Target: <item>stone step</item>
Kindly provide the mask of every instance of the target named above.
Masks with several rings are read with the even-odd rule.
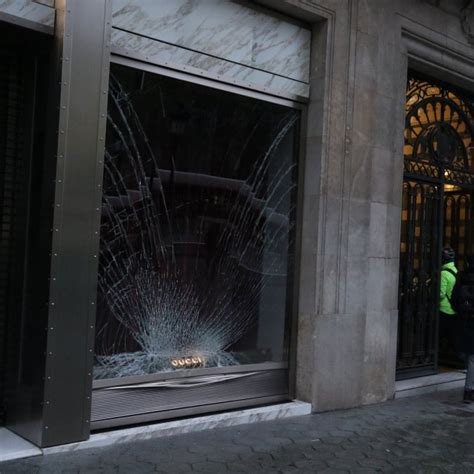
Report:
[[[0,426],[0,462],[8,461],[28,457],[37,456],[42,454],[42,452],[39,448],[7,429]]]
[[[457,371],[444,372],[434,375],[419,377],[405,380],[397,381],[395,385],[395,399],[420,395],[424,394],[464,387],[466,375],[464,371],[457,370]]]

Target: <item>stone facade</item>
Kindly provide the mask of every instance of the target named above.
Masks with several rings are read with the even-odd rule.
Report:
[[[311,60],[309,71],[309,101],[305,118],[300,195],[299,256],[297,263],[299,278],[298,312],[294,361],[296,398],[312,403],[314,412],[351,407],[383,401],[394,396],[398,315],[397,311],[403,158],[403,141],[407,72],[410,68],[474,92],[473,2],[464,0],[254,0],[247,5],[266,7],[310,25],[312,31]],[[67,279],[51,278],[49,321],[58,321],[48,333],[48,356],[66,353],[68,349],[82,356],[76,367],[48,364],[46,381],[44,418],[38,425],[49,445],[85,439],[89,436],[90,391],[94,328],[93,323],[96,267],[89,262],[97,257],[99,217],[89,226],[81,226],[70,238],[76,265],[82,265],[87,291],[77,284],[61,254],[56,259]],[[84,83],[99,96],[106,95],[110,50],[115,44],[108,39],[112,28],[111,1],[88,0],[103,16],[93,23],[93,32],[103,54],[90,55],[86,49],[90,42],[90,22],[82,0],[56,1],[56,47],[60,53],[62,98],[59,121],[60,127],[58,154],[70,168],[58,169],[66,178],[74,176],[75,166],[84,173],[84,156],[89,159],[91,181],[95,175],[100,189],[106,110],[105,99],[96,98],[84,114],[93,112],[95,122],[88,121],[90,130],[83,126],[82,87]],[[68,225],[61,221],[52,246],[65,247],[63,230],[71,232],[77,223],[77,195],[71,191],[70,201],[54,211],[71,219]],[[52,30],[51,2],[22,2],[15,3],[28,11],[42,10],[48,14],[46,33]],[[88,309],[76,307],[73,331],[68,324],[70,297],[69,292]],[[81,413],[76,427],[64,435],[64,414]],[[0,1],[0,20],[11,21],[14,2]],[[92,212],[99,212],[100,190],[92,200],[92,193],[81,188]],[[80,81],[74,71],[90,71],[91,81]],[[60,333],[75,335],[73,350]],[[75,246],[79,235],[86,244],[82,250]],[[78,152],[86,139],[90,150]],[[84,383],[78,389],[73,386],[81,376]],[[59,197],[63,189],[59,179],[56,183]],[[86,347],[75,334],[90,342]],[[71,400],[77,403],[77,409],[70,410]],[[55,402],[49,407],[48,392]],[[70,133],[77,141],[65,139]],[[28,24],[40,21],[35,16]]]
[[[315,412],[377,402],[391,398],[394,392],[398,313],[397,309],[401,198],[403,170],[403,146],[404,110],[408,67],[474,91],[474,52],[466,29],[467,7],[464,1],[425,2],[421,1],[288,1],[282,2],[282,9],[306,19],[313,18],[313,53],[311,75],[311,97],[308,114],[304,179],[297,364],[297,394],[300,399],[311,401]]]

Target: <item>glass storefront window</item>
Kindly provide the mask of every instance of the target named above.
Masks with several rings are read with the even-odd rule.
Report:
[[[94,378],[99,379],[152,374],[187,369],[288,361],[289,321],[292,295],[297,179],[297,150],[300,110],[115,64],[111,73],[102,211],[95,367]]]

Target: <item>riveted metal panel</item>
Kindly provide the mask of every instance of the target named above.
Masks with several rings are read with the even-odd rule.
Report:
[[[59,121],[58,132],[56,180],[51,265],[48,336],[46,358],[44,417],[42,447],[88,439],[89,434],[90,402],[91,397],[97,264],[103,160],[109,67],[110,0],[64,0],[56,2],[58,20],[56,28],[56,35],[61,56]]]

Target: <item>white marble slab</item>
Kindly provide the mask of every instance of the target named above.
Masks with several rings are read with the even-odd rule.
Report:
[[[8,461],[26,457],[37,456],[42,454],[41,449],[32,444],[5,428],[0,428],[0,462]]]
[[[199,52],[213,57],[303,82],[309,82],[311,30],[295,23],[238,2],[226,0],[113,0],[113,26],[194,52]]]
[[[54,28],[55,14],[55,9],[43,4],[35,2],[31,0],[0,0],[0,12],[45,26]]]
[[[112,38],[113,52],[127,55],[156,64],[199,75],[205,73],[205,77],[245,87],[256,87],[264,92],[287,97],[297,96],[305,98],[309,97],[309,85],[304,83],[223,60],[203,54],[194,52],[174,46],[147,39],[134,34],[113,29]]]
[[[101,447],[119,443],[124,443],[142,440],[151,439],[194,432],[217,428],[234,426],[305,415],[309,415],[311,411],[311,404],[298,401],[285,403],[263,407],[253,408],[230,412],[161,423],[131,428],[122,429],[104,433],[93,434],[87,441],[43,449],[44,454],[74,451],[84,449]]]
[[[47,6],[52,7],[54,8],[55,4],[55,0],[32,0],[36,3],[39,3]]]

